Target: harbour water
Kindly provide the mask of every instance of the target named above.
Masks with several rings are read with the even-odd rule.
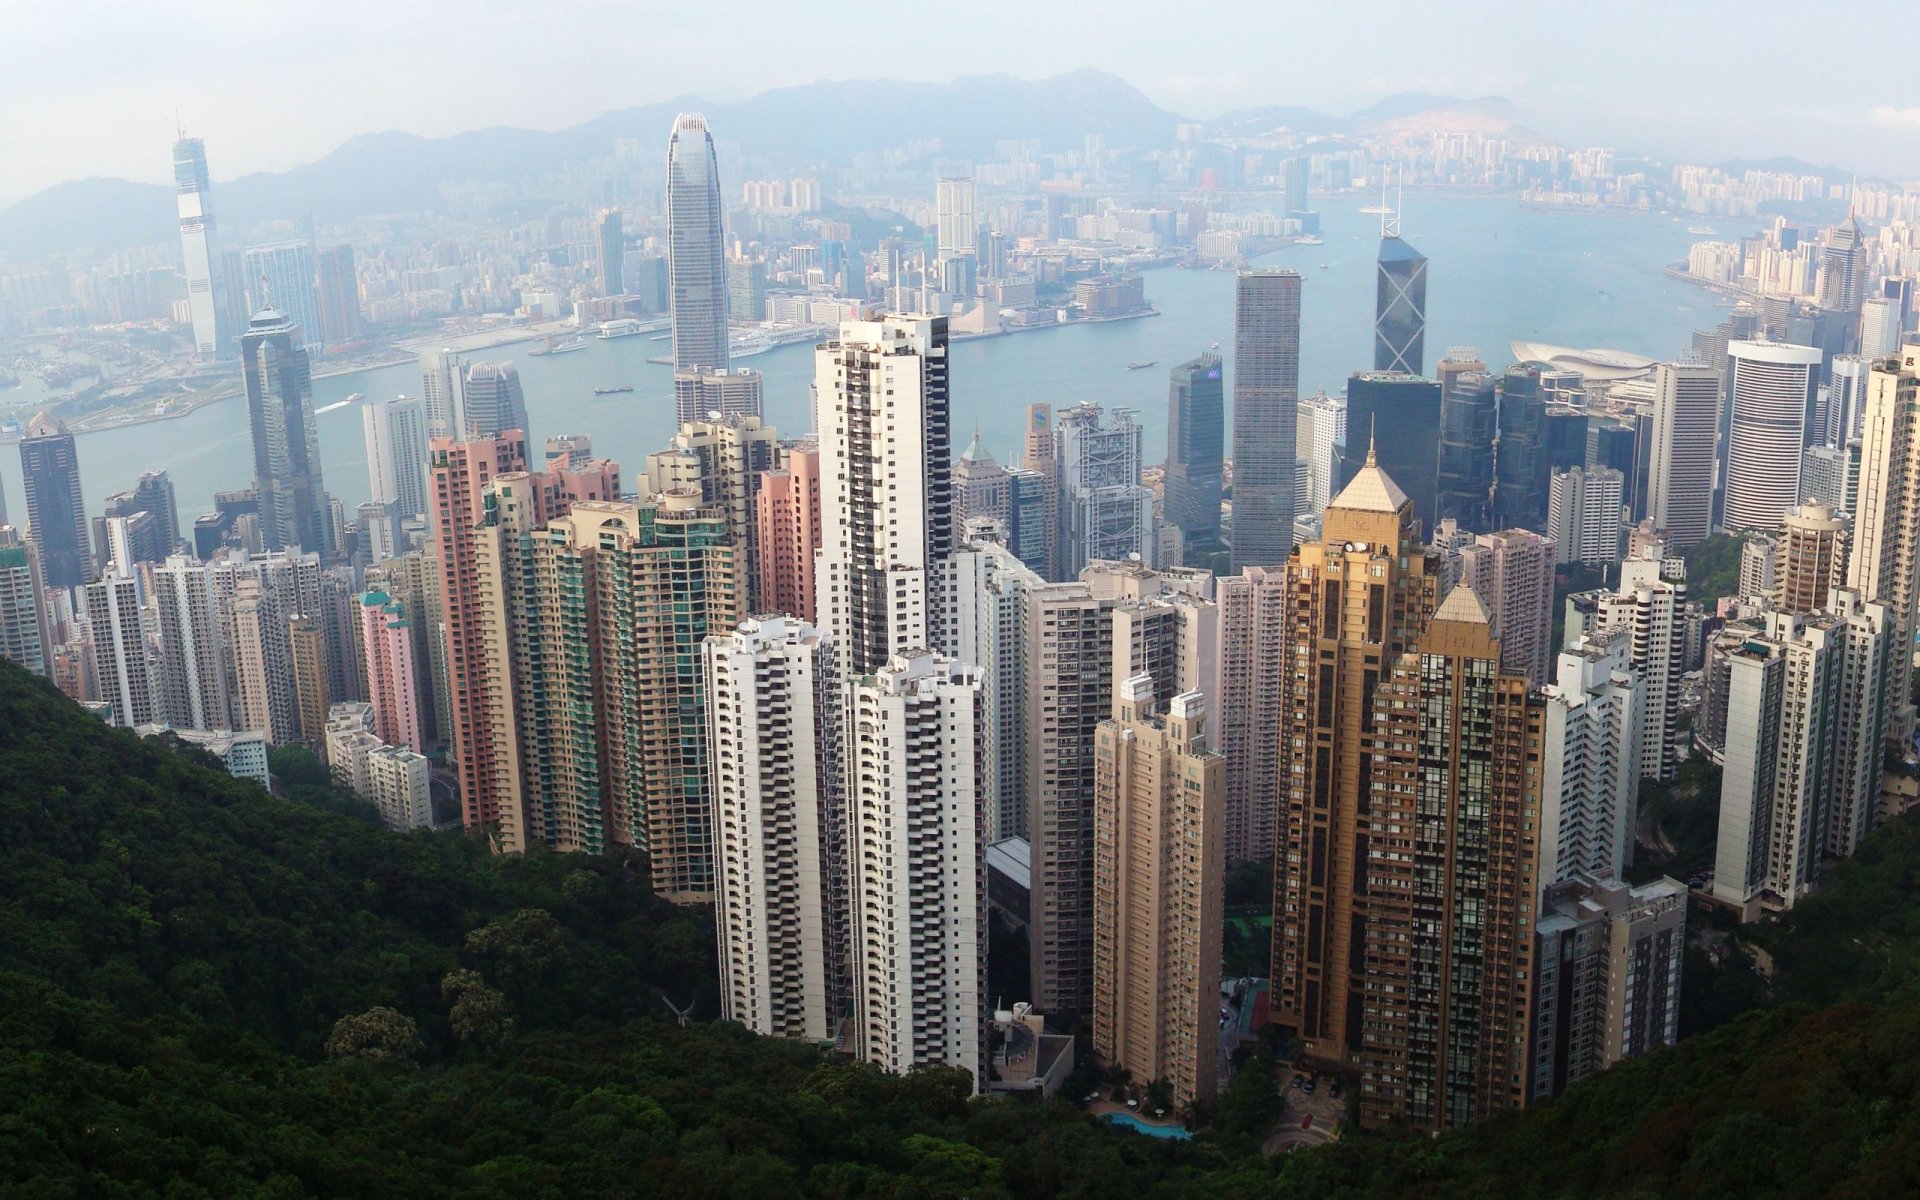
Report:
[[[1671,216],[1583,216],[1524,208],[1511,198],[1410,199],[1405,212],[1404,235],[1429,258],[1427,369],[1452,346],[1475,346],[1495,369],[1510,361],[1508,344],[1519,339],[1671,357],[1687,349],[1691,331],[1719,323],[1715,296],[1664,275],[1663,266],[1683,258],[1692,239]],[[1164,458],[1167,369],[1217,344],[1231,369],[1234,274],[1166,268],[1147,275],[1146,294],[1162,315],[1137,320],[1063,327],[959,343],[952,350],[951,378],[956,450],[978,429],[986,448],[1005,463],[1015,456],[1028,403],[1071,405],[1085,400],[1137,409],[1145,431],[1147,462]],[[560,433],[591,433],[596,452],[617,460],[631,485],[649,452],[667,445],[673,431],[670,369],[645,361],[665,344],[644,336],[611,340],[589,338],[582,353],[528,357],[532,342],[474,357],[513,358],[524,381],[535,455],[542,439]],[[98,514],[107,495],[130,486],[143,470],[167,468],[175,483],[183,524],[210,508],[213,492],[248,486],[252,457],[243,400],[209,405],[183,418],[81,435],[77,447],[89,514]],[[1258,265],[1295,267],[1304,275],[1302,391],[1340,388],[1351,371],[1370,368],[1377,218],[1357,211],[1357,201],[1323,209],[1323,245],[1289,247]],[[765,373],[766,416],[784,434],[806,433],[811,423],[812,349],[795,344],[740,361]],[[319,416],[325,484],[350,510],[368,497],[360,405],[329,410]],[[314,406],[321,409],[358,392],[374,398],[419,391],[418,369],[403,365],[316,380]],[[0,463],[8,510],[18,522],[26,517],[16,460],[10,453]],[[595,397],[593,389],[628,385],[633,392]],[[1127,363],[1151,361],[1155,368],[1129,371]]]

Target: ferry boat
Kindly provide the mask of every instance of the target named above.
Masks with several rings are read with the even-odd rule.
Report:
[[[1700,225],[1687,226],[1686,232],[1691,235],[1700,236],[1712,236],[1717,235],[1717,229],[1708,226]]]
[[[600,324],[598,335],[601,339],[610,339],[637,336],[642,332],[640,320],[633,318],[620,318]]]
[[[635,389],[630,385],[609,387],[601,387],[593,389],[593,395],[600,396],[630,393]]]
[[[1388,207],[1384,205],[1368,205],[1358,209],[1358,213],[1370,215],[1384,215],[1393,211]]]
[[[756,330],[732,339],[729,348],[729,358],[749,357],[763,353],[773,348],[773,343],[766,333]]]
[[[1145,369],[1153,367],[1157,365],[1157,360],[1148,360],[1150,361],[1132,362],[1126,364],[1126,368],[1131,371]]]
[[[587,344],[583,336],[577,335],[563,338],[559,335],[549,335],[543,346],[529,351],[529,356],[542,356],[566,353],[585,349]]]
[[[1325,244],[1324,239],[1318,236],[1308,234],[1296,238],[1296,244],[1301,245],[1316,246]]]

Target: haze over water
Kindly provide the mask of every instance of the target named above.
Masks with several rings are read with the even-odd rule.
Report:
[[[1693,237],[1671,216],[1594,217],[1528,209],[1507,198],[1412,198],[1405,208],[1404,235],[1429,258],[1427,370],[1453,346],[1474,346],[1495,370],[1511,361],[1508,344],[1520,339],[1672,357],[1687,350],[1691,332],[1720,322],[1714,295],[1664,275],[1664,265],[1684,258]],[[1146,274],[1146,292],[1162,316],[965,341],[952,348],[953,420],[957,453],[977,427],[988,450],[1007,463],[1018,448],[1027,403],[1070,405],[1086,400],[1138,409],[1149,464],[1164,459],[1168,368],[1218,344],[1231,368],[1234,274],[1166,268]],[[565,432],[591,433],[596,453],[618,460],[630,489],[649,453],[667,446],[673,432],[670,368],[644,361],[668,345],[643,335],[609,342],[590,338],[587,352],[528,358],[529,342],[471,357],[515,360],[524,382],[536,457],[543,438]],[[249,486],[252,466],[245,405],[237,399],[204,407],[187,417],[79,436],[78,448],[88,513],[98,514],[107,495],[130,486],[143,470],[168,469],[175,483],[183,525],[211,508],[213,492]],[[1352,371],[1370,368],[1378,219],[1345,201],[1322,204],[1323,246],[1295,246],[1265,258],[1258,265],[1296,267],[1304,276],[1301,391],[1338,390]],[[785,435],[799,435],[811,428],[812,347],[795,344],[739,361],[765,374],[766,417]],[[368,498],[362,419],[357,404],[319,417],[326,488],[350,510]],[[408,364],[315,381],[314,405],[322,408],[358,391],[371,397],[419,393],[419,371]],[[25,520],[17,454],[0,459],[9,513]],[[632,384],[633,393],[596,398],[592,388]],[[1126,364],[1151,360],[1154,368],[1128,371]]]

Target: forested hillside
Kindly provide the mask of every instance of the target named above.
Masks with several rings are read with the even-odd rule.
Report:
[[[1785,1005],[1604,1076],[1551,1106],[1436,1141],[1368,1138],[1267,1163],[1253,1151],[1271,1109],[1244,1083],[1223,1099],[1220,1128],[1188,1143],[1165,1143],[1101,1127],[1069,1105],[968,1100],[965,1079],[940,1070],[896,1080],[808,1047],[755,1038],[716,1021],[710,919],[653,901],[640,858],[539,855],[499,860],[463,837],[400,836],[326,808],[275,800],[164,748],[100,726],[38,681],[0,662],[0,1196],[807,1196],[840,1197],[1887,1196],[1920,1191],[1920,1002],[1913,994],[1920,825],[1884,830],[1834,888],[1764,935],[1787,995],[1834,1006]],[[662,997],[695,1012],[680,1029]]]

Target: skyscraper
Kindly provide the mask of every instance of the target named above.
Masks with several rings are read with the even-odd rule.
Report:
[[[92,638],[101,695],[111,707],[112,724],[125,729],[160,720],[148,657],[147,640],[137,580],[128,574],[110,571],[85,584],[81,591],[82,606]]]
[[[1558,656],[1557,675],[1540,689],[1544,700],[1542,792],[1539,824],[1539,883],[1542,889],[1586,874],[1600,879],[1622,877],[1632,862],[1641,767],[1640,737],[1645,727],[1643,686],[1631,662],[1630,630],[1618,626],[1577,640]]]
[[[1118,408],[1108,412],[1089,401],[1059,413],[1056,429],[1062,525],[1062,572],[1072,575],[1096,560],[1125,560],[1136,554],[1151,565],[1154,560],[1152,493],[1142,484],[1143,433],[1131,409]]]
[[[729,366],[728,302],[726,288],[722,199],[712,136],[703,114],[682,114],[676,118],[667,152],[667,240],[674,363],[676,370],[699,368],[722,370]]]
[[[219,302],[220,289],[213,270],[216,253],[213,242],[216,225],[210,198],[210,182],[203,141],[198,138],[187,138],[183,131],[173,147],[178,216],[187,293],[196,356],[204,360],[221,355],[230,344],[234,332],[225,327]]]
[[[420,720],[419,689],[414,673],[416,657],[414,645],[415,630],[404,605],[383,591],[374,590],[358,596],[361,644],[369,698],[374,714],[374,731],[385,744],[420,751],[426,743]]]
[[[758,1033],[823,1043],[835,1039],[847,1001],[848,936],[846,822],[837,736],[842,695],[824,634],[794,617],[767,617],[743,621],[736,630],[710,637],[702,646],[710,719],[708,755],[715,777],[716,901],[723,1015]]]
[[[759,573],[758,611],[794,615],[809,623],[816,618],[815,558],[822,544],[820,454],[818,443],[809,442],[787,448],[784,467],[762,474],[755,498],[757,552],[755,556]]]
[[[1216,546],[1220,543],[1225,427],[1222,364],[1219,355],[1203,354],[1172,369],[1169,396],[1168,441],[1163,499],[1165,519],[1180,529],[1186,544],[1196,549]]]
[[[154,571],[152,581],[159,653],[157,668],[160,718],[177,729],[210,731],[231,726],[219,608],[209,565],[184,555],[174,555]]]
[[[618,209],[608,208],[600,211],[596,216],[594,225],[597,271],[602,297],[612,297],[624,294],[623,279],[624,246],[621,214]]]
[[[972,1073],[977,1091],[985,1087],[986,1010],[984,845],[979,816],[978,720],[980,681],[977,669],[921,649],[892,657],[852,681],[852,727],[860,736],[846,738],[852,915],[854,1045],[860,1057],[894,1074],[919,1065],[953,1066]]]
[[[1858,357],[1869,360],[1896,353],[1899,345],[1901,329],[1898,310],[1895,302],[1883,296],[1877,296],[1862,301],[1860,305],[1859,350]]]
[[[1213,739],[1225,762],[1224,839],[1226,861],[1231,864],[1268,858],[1275,853],[1277,802],[1280,792],[1280,722],[1271,717],[1273,698],[1285,694],[1285,622],[1288,610],[1287,574],[1283,568],[1248,567],[1237,575],[1221,577],[1215,585],[1220,617],[1219,701]]]
[[[957,535],[964,535],[971,522],[985,520],[998,524],[1004,537],[1010,518],[1011,481],[1009,472],[999,464],[983,446],[977,430],[966,449],[953,463],[953,483],[955,502],[954,524]]]
[[[1558,563],[1565,564],[1578,562],[1591,567],[1606,568],[1619,560],[1621,551],[1623,475],[1612,468],[1585,469],[1574,467],[1552,475],[1546,534],[1556,542]]]
[[[1630,663],[1645,687],[1644,728],[1638,740],[1641,748],[1640,777],[1661,780],[1673,780],[1684,755],[1678,726],[1682,677],[1686,669],[1686,571],[1682,559],[1631,557],[1621,562],[1616,590],[1575,594],[1567,600],[1566,644],[1595,631],[1623,627],[1631,631]]]
[[[1041,493],[1040,505],[1044,519],[1041,529],[1043,565],[1033,566],[1045,579],[1054,580],[1061,578],[1063,573],[1060,567],[1058,474],[1051,405],[1041,403],[1027,405],[1021,469],[1032,472],[1039,478]],[[1025,535],[1033,532],[1023,527],[1021,543],[1031,542]],[[1022,549],[1023,561],[1035,565]]]
[[[1496,636],[1501,640],[1501,672],[1524,676],[1536,686],[1547,681],[1553,658],[1553,601],[1556,554],[1555,540],[1526,529],[1511,529],[1490,534],[1481,534],[1459,549],[1460,581],[1469,584],[1490,616]]]
[[[1025,784],[1027,724],[1027,642],[1026,609],[1029,596],[1047,586],[1042,578],[1027,566],[1006,545],[987,536],[965,536],[952,561],[955,657],[981,667],[981,707],[980,736],[982,820],[988,842],[1028,835]]]
[[[316,354],[324,347],[324,339],[315,286],[316,274],[312,245],[303,239],[247,247],[245,258],[248,306],[251,312],[274,311],[292,324],[295,346]]]
[[[361,335],[362,323],[358,283],[352,246],[339,243],[320,251],[315,262],[315,287],[320,338],[329,345],[356,342]]]
[[[1899,356],[1873,365],[1868,375],[1860,450],[1860,464],[1848,569],[1849,588],[1890,608],[1897,645],[1910,646],[1920,617],[1920,592],[1916,588],[1916,563],[1920,563],[1920,344],[1907,343]],[[1889,692],[1888,737],[1905,746],[1914,726],[1913,707],[1904,688]]]
[[[1211,747],[1205,698],[1198,692],[1180,692],[1160,714],[1153,677],[1141,675],[1123,682],[1111,717],[1096,728],[1093,877],[1094,920],[1093,1046],[1103,1061],[1140,1079],[1168,1081],[1176,1108],[1214,1100],[1219,1080],[1220,945],[1224,875],[1222,835],[1225,761]]]
[[[1382,235],[1377,262],[1376,313],[1374,328],[1374,371],[1395,371],[1417,376],[1423,374],[1427,259],[1401,237],[1398,212],[1382,217]]]
[[[46,586],[58,589],[71,589],[89,581],[94,575],[94,563],[88,545],[84,505],[75,441],[62,420],[43,413],[32,418],[19,447],[28,513],[28,537],[38,551]]]
[[[150,515],[152,521],[145,528],[145,535],[133,549],[133,561],[157,563],[164,560],[180,543],[178,512],[174,488],[167,471],[143,472],[134,488],[107,498],[102,517],[95,522],[95,544],[102,558],[108,557],[105,523],[115,518],[131,518],[142,513]]]
[[[1442,396],[1439,383],[1412,374],[1376,371],[1353,374],[1348,381],[1346,408],[1347,439],[1339,455],[1340,470],[1334,485],[1343,489],[1370,458],[1404,490],[1414,504],[1414,516],[1424,530],[1431,530],[1437,519]]]
[[[1528,528],[1537,530],[1543,527],[1549,489],[1550,467],[1544,447],[1546,408],[1539,363],[1517,363],[1507,368],[1497,383],[1497,419],[1499,434],[1495,464],[1495,486],[1490,523],[1496,528]]]
[[[1479,533],[1489,526],[1494,478],[1494,443],[1497,430],[1497,382],[1476,359],[1456,360],[1451,355],[1472,352],[1452,351],[1440,364],[1441,408],[1434,522],[1453,519],[1461,528]]]
[[[255,314],[241,343],[253,452],[255,484],[264,543],[270,551],[299,547],[325,556],[332,551],[326,498],[323,487],[317,426],[313,415],[310,367],[307,352],[299,342],[294,325],[283,314],[269,309]]]
[[[820,432],[821,525],[824,536],[816,567],[817,611],[840,656],[839,677],[852,681],[878,670],[894,656],[918,648],[944,648],[947,640],[939,574],[954,546],[946,319],[940,317],[897,317],[844,323],[838,337],[816,350],[816,427]]]
[[[1808,443],[1817,395],[1817,378],[1824,354],[1816,347],[1757,341],[1737,341],[1729,344],[1732,374],[1728,443],[1724,469],[1723,525],[1731,532],[1772,531],[1783,515],[1800,502],[1799,475],[1802,451]]]
[[[1821,253],[1818,297],[1821,308],[1833,312],[1850,312],[1858,309],[1864,289],[1866,260],[1868,251],[1865,236],[1857,219],[1850,213],[1846,221],[1830,229]]]
[[[1824,440],[1826,446],[1844,451],[1849,441],[1861,436],[1868,373],[1873,359],[1860,355],[1835,355],[1828,365],[1828,388],[1827,419]],[[1898,354],[1897,335],[1896,344],[1879,357]]]
[[[465,428],[464,403],[461,394],[464,382],[464,368],[456,353],[449,349],[421,352],[422,387],[421,400],[429,438],[463,437]]]
[[[1240,272],[1236,284],[1233,458],[1234,462],[1232,567],[1284,564],[1293,541],[1301,299],[1301,276],[1288,269],[1262,269]]]
[[[756,499],[766,473],[782,466],[784,451],[776,429],[754,416],[706,417],[681,425],[670,448],[648,456],[645,492],[664,494],[691,489],[704,505],[716,507],[724,514],[728,540],[736,547],[742,600],[748,613],[769,611],[762,594],[757,525],[759,507]]]
[[[1655,401],[1649,465],[1647,513],[1655,528],[1664,531],[1671,545],[1682,550],[1699,544],[1711,531],[1721,403],[1722,372],[1717,365],[1697,362],[1662,363],[1654,370]]]
[[[471,439],[499,438],[514,429],[531,436],[522,383],[513,362],[492,363],[480,362],[466,366],[461,389],[463,429],[461,436]]]
[[[1339,455],[1347,437],[1347,407],[1345,394],[1331,395],[1322,390],[1301,400],[1298,409],[1296,438],[1299,458],[1307,463],[1306,494],[1310,511],[1316,516],[1322,514],[1331,497],[1338,492]],[[1302,481],[1296,479],[1296,492]]]
[[[428,432],[425,410],[421,400],[402,396],[393,399],[368,401],[362,409],[370,489],[373,501],[392,506],[392,511],[403,518],[424,516],[428,508],[426,483]]]
[[[971,177],[942,177],[936,183],[936,253],[934,286],[938,291],[966,296],[973,295],[978,272],[977,251],[978,227],[976,181]]]
[[[750,368],[717,369],[692,368],[676,371],[674,379],[676,420],[680,424],[709,420],[717,413],[723,418],[751,417],[759,420],[763,415],[763,386],[760,372]]]
[[[286,618],[286,641],[291,669],[293,708],[298,728],[298,739],[312,747],[323,746],[327,716],[331,703],[326,637],[320,620],[314,615],[296,614]]]
[[[1779,612],[1809,613],[1826,608],[1831,589],[1845,585],[1848,521],[1836,515],[1830,504],[1812,502],[1799,506],[1783,518],[1777,543],[1776,575],[1772,607]]]

